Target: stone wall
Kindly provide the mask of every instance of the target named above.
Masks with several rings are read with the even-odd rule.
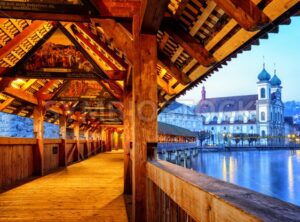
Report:
[[[3,113],[0,112],[0,137],[10,137],[29,138],[33,138],[33,120],[29,118],[22,117],[15,115]],[[59,138],[59,126],[45,122],[44,125],[44,137],[47,138]]]

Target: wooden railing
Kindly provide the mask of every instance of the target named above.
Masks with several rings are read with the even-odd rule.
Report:
[[[16,138],[0,138],[0,189],[11,186],[24,179],[32,176],[39,175],[37,168],[42,168],[42,175],[60,167],[64,167],[78,161],[80,161],[98,153],[107,151],[104,142],[99,140],[79,140],[81,141],[74,140],[52,139],[47,139],[43,140],[43,153],[41,154],[42,158],[36,158],[36,154],[38,153],[38,139]],[[40,165],[36,163],[40,161]]]
[[[164,161],[158,161],[154,160],[147,163],[147,221],[152,222],[166,222],[193,221],[201,222],[220,221],[230,221],[234,222],[249,221],[299,221],[300,215],[300,207],[269,197],[241,187],[212,178]]]

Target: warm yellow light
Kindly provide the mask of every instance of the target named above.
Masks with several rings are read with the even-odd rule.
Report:
[[[160,74],[161,78],[162,77],[167,73],[167,70],[163,68],[162,67]]]
[[[26,82],[22,79],[17,79],[13,81],[12,80],[11,85],[12,87],[18,89],[20,89],[20,85],[22,85]]]

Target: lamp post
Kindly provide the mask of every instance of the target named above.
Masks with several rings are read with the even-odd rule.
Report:
[[[296,146],[296,142],[298,138],[297,137],[295,134],[290,134],[288,135],[289,141],[290,144],[291,142],[294,146],[295,147]]]

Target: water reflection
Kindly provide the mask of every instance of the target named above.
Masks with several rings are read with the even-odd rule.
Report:
[[[283,150],[281,151],[260,151],[238,152],[205,153],[201,153],[191,159],[190,167],[197,171],[219,179],[245,187],[267,195],[269,195],[300,206],[300,150],[294,151]]]

